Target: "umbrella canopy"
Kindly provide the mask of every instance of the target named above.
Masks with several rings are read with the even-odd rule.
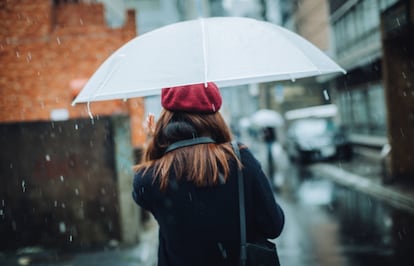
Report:
[[[284,120],[282,116],[277,112],[272,110],[266,109],[261,109],[257,111],[250,117],[250,119],[252,124],[261,127],[278,127],[283,126],[284,122]]]
[[[73,103],[97,101],[115,99],[124,99],[158,94],[161,88],[190,84],[214,82],[220,87],[281,80],[294,79],[330,73],[345,71],[321,51],[305,39],[294,33],[274,24],[249,18],[235,17],[211,17],[171,24],[139,36],[126,43],[116,51],[97,69]]]

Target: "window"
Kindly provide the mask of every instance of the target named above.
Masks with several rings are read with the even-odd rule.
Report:
[[[354,90],[351,92],[352,102],[352,109],[353,127],[353,131],[355,131],[355,133],[362,133],[366,134],[369,133],[367,126],[369,120],[368,119],[368,114],[367,110],[365,93],[366,91],[362,89],[356,89],[358,90]]]
[[[376,135],[385,135],[386,129],[386,108],[384,94],[384,90],[380,84],[376,84],[369,88],[367,96],[368,100],[368,109],[370,110],[369,115],[370,127],[370,131]]]
[[[399,0],[378,0],[379,7],[381,11],[385,10],[386,9],[398,1]]]
[[[386,116],[386,109],[383,86],[379,83],[375,84],[367,84],[351,89],[353,90],[344,91],[339,94],[339,108],[341,116],[341,123],[348,128],[355,134],[367,134],[375,136],[386,136],[386,127],[387,123]]]
[[[341,117],[341,123],[348,128],[350,128],[352,125],[352,111],[350,107],[351,105],[351,98],[349,90],[344,92],[340,93],[339,98],[339,106]]]

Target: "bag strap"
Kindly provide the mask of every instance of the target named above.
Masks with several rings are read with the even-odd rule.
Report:
[[[163,153],[167,153],[173,150],[188,146],[190,146],[200,144],[215,143],[215,142],[212,138],[208,137],[199,137],[197,138],[187,139],[175,142],[168,146],[165,152]]]
[[[246,225],[245,210],[244,187],[244,179],[242,169],[238,167],[238,172],[237,170],[238,178],[238,185],[239,207],[240,229],[240,237],[241,241],[240,250],[240,265],[243,266],[245,265],[247,256],[246,255]],[[235,140],[231,142],[234,151],[241,163],[241,157],[238,145],[236,140]]]

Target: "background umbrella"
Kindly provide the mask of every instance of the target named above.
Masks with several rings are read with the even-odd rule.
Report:
[[[250,117],[250,119],[252,124],[257,126],[260,127],[279,127],[284,125],[284,120],[282,116],[277,112],[273,110],[265,109],[261,109],[257,111]]]
[[[346,72],[321,51],[305,39],[294,33],[271,23],[248,18],[234,17],[212,17],[175,23],[144,34],[133,39],[113,53],[98,69],[92,76],[73,103],[86,102],[114,99],[123,99],[158,94],[161,88],[212,81],[220,87],[262,82],[300,78],[335,72]]]

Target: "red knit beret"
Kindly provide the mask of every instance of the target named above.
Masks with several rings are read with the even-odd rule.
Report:
[[[179,111],[201,113],[215,113],[220,109],[222,102],[221,94],[217,86],[213,82],[208,82],[206,88],[204,83],[180,86],[176,87],[166,88],[162,89],[161,96],[161,103],[164,108],[171,111]]]

